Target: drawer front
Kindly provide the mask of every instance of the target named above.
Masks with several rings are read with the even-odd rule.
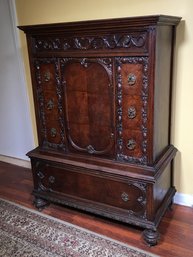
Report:
[[[141,131],[137,130],[125,129],[123,132],[123,137],[122,135],[123,141],[123,153],[127,156],[138,158],[140,158],[143,154],[143,146],[141,145],[143,141],[142,135]]]
[[[136,183],[131,181],[123,182],[117,181],[107,178],[101,177],[102,174],[99,175],[93,174],[88,170],[81,168],[70,167],[64,168],[46,164],[38,164],[33,172],[34,172],[35,188],[39,191],[43,190],[45,192],[56,192],[62,195],[83,199],[94,202],[116,207],[127,210],[131,214],[142,217],[141,216],[145,215],[146,205],[146,185],[142,183]]]
[[[55,117],[59,117],[58,103],[58,99],[57,95],[55,91],[52,91],[44,90],[44,109],[45,115],[48,120],[52,120],[57,118]]]
[[[61,142],[61,131],[60,124],[59,120],[47,120],[46,131],[46,141],[49,143],[47,144],[52,143],[53,143],[57,145],[58,143],[58,146]]]
[[[142,109],[143,105],[140,96],[132,95],[134,96],[127,95],[123,95],[122,98],[122,120],[123,128],[126,129],[133,129],[140,128],[140,127],[142,123]]]
[[[56,62],[55,64],[54,60],[45,59],[40,65],[39,68],[39,79],[41,82],[43,89],[43,90],[47,90],[54,91],[55,85],[56,85],[55,82],[56,66]]]
[[[117,106],[117,119],[117,159],[122,161],[134,163],[147,164],[148,158],[148,125],[147,121],[148,113],[148,57],[116,57],[115,60],[117,70],[116,74]]]
[[[122,65],[120,73],[122,81],[122,90],[123,94],[130,95],[141,95],[142,91],[143,73],[143,64],[139,63],[133,63],[124,62]]]

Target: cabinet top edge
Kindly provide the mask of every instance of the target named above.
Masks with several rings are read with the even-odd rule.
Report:
[[[176,25],[180,22],[181,18],[181,17],[165,15],[153,15],[151,16],[126,17],[122,18],[104,19],[93,20],[79,21],[72,22],[54,23],[46,24],[30,25],[18,26],[19,29],[23,31],[27,34],[41,33],[50,32],[56,33],[63,32],[67,30],[81,31],[84,30],[98,30],[103,29],[101,30],[115,29],[128,28],[133,27],[150,26],[169,25],[171,26]]]

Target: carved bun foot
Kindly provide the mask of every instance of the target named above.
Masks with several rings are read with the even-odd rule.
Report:
[[[49,202],[40,198],[35,197],[34,202],[33,202],[36,208],[40,211],[45,208],[45,207],[49,205]]]
[[[143,236],[143,237],[146,243],[150,246],[155,246],[157,243],[159,239],[159,233],[156,231],[148,229],[146,229],[145,231],[144,229]]]

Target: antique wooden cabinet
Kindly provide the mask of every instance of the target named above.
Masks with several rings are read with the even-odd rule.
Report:
[[[37,148],[27,154],[31,159],[33,173],[35,204],[38,208],[42,208],[50,202],[59,203],[144,228],[143,236],[148,244],[155,245],[159,238],[157,228],[162,216],[172,201],[175,191],[172,180],[173,168],[173,160],[177,150],[170,142],[171,94],[173,53],[175,33],[175,27],[180,22],[180,17],[160,16],[153,16],[54,24],[27,26],[18,27],[26,33],[29,53],[39,144]]]

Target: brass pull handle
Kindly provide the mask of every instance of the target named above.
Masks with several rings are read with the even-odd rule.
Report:
[[[53,138],[56,137],[57,131],[55,128],[51,128],[50,133],[52,138],[53,136]]]
[[[136,111],[135,107],[132,106],[128,108],[128,118],[130,119],[134,119],[136,116]]]
[[[121,198],[124,202],[128,202],[130,200],[128,194],[124,192],[121,194]]]
[[[127,143],[127,148],[130,150],[134,150],[136,146],[136,141],[133,139],[129,139]]]
[[[50,80],[51,76],[50,77],[50,72],[48,71],[47,70],[44,74],[44,81],[47,82]]]
[[[52,110],[54,107],[54,103],[52,99],[50,99],[47,104],[47,108],[48,110]]]
[[[132,73],[131,72],[128,76],[128,83],[131,87],[132,86],[135,84],[136,80],[136,76]]]

